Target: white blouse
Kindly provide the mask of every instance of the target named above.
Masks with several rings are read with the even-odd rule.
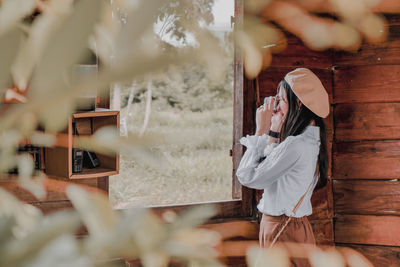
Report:
[[[260,212],[274,216],[278,216],[284,214],[288,216],[300,217],[307,216],[312,214],[311,196],[319,177],[318,172],[314,177],[319,151],[320,141],[319,126],[307,126],[302,134],[295,136],[288,136],[281,144],[273,143],[267,145],[268,137],[266,134],[259,136],[253,135],[240,138],[240,143],[248,148],[247,149],[240,162],[236,175],[242,185],[256,189],[264,189],[264,193],[257,207]],[[300,206],[294,215],[292,211],[297,204],[301,197],[307,190],[312,181],[312,186],[304,198]],[[263,156],[267,158],[261,161]]]

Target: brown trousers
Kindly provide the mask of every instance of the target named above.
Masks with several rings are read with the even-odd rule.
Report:
[[[303,217],[299,218],[293,217],[281,234],[277,240],[277,242],[285,242],[306,243],[316,245],[315,239],[310,222],[306,216]],[[288,218],[286,215],[276,216],[264,215],[267,224],[266,227],[269,227],[266,245],[270,244]],[[300,258],[291,258],[291,267],[307,267],[311,266],[308,259]]]

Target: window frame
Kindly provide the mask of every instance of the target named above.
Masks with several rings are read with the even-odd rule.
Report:
[[[239,143],[239,139],[246,134],[249,134],[248,130],[254,131],[254,120],[253,111],[255,97],[254,94],[254,81],[249,81],[244,77],[242,55],[239,47],[235,43],[234,48],[234,83],[233,106],[233,141],[231,153],[233,166],[232,173],[232,200],[203,202],[185,204],[159,205],[147,206],[157,214],[161,214],[168,210],[178,213],[187,208],[211,204],[217,206],[217,214],[208,221],[213,222],[237,219],[254,220],[256,215],[255,208],[255,190],[244,187],[240,184],[235,174],[244,151],[243,146]],[[244,0],[234,0],[234,18],[231,18],[235,28],[241,28],[243,24],[243,20]],[[109,101],[103,97],[98,98],[98,103],[103,103],[103,106],[109,106]],[[108,188],[108,178],[107,182],[102,184]]]

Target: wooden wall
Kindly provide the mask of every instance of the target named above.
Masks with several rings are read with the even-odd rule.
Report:
[[[87,191],[104,193],[107,194],[108,190],[108,177],[93,178],[87,179],[81,179],[73,180],[66,178],[53,177],[45,178],[44,183],[44,187],[46,191],[46,195],[43,199],[38,199],[31,193],[20,186],[16,181],[16,177],[12,177],[10,180],[0,179],[0,187],[8,191],[25,203],[29,203],[39,208],[45,214],[60,210],[68,209],[72,208],[72,204],[66,194],[66,187],[72,183],[76,184]]]
[[[331,104],[333,101],[333,81],[332,58],[333,51],[331,50],[321,52],[313,51],[304,46],[300,40],[287,32],[288,46],[282,53],[273,55],[272,65],[260,73],[256,81],[255,90],[258,91],[254,100],[254,108],[263,102],[264,97],[276,94],[277,85],[284,77],[286,73],[298,67],[306,67],[312,70],[321,80],[328,92]],[[317,243],[321,245],[334,245],[333,220],[333,202],[331,172],[332,159],[331,155],[333,136],[333,105],[330,114],[325,120],[325,124],[327,128],[327,133],[328,147],[330,158],[329,160],[330,164],[328,176],[329,177],[327,186],[323,189],[314,192],[312,199],[313,213],[309,218],[313,228]],[[260,190],[257,195],[257,201],[261,198],[262,191]]]
[[[347,246],[358,250],[373,262],[375,266],[400,266],[400,93],[400,14],[386,15],[390,34],[387,41],[379,44],[364,43],[358,51],[353,53],[330,50],[322,52],[309,51],[295,36],[289,35],[289,46],[283,53],[274,56],[272,66],[262,72],[257,79],[259,95],[254,101],[255,108],[265,96],[275,94],[277,84],[287,72],[297,67],[307,67],[316,73],[321,79],[329,94],[331,105],[331,114],[325,121],[328,128],[329,149],[331,157],[330,161],[329,184],[324,190],[315,192],[312,199],[313,214],[310,218],[318,244],[334,244],[338,246]]]
[[[370,259],[377,266],[400,266],[400,107],[400,15],[388,15],[389,29],[389,37],[386,42],[378,44],[363,44],[360,50],[356,53],[335,52],[333,56],[333,85],[334,123],[333,167],[334,224],[335,242],[337,246],[349,246],[358,250]]]

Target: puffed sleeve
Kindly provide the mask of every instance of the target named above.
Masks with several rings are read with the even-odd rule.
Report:
[[[258,189],[265,189],[279,178],[286,174],[299,160],[301,153],[301,144],[292,137],[288,137],[284,142],[278,145],[274,145],[267,147],[262,147],[262,154],[259,154],[257,148],[249,147],[246,151],[241,160],[238,168],[236,174],[241,184],[248,187]],[[257,163],[263,154],[267,157],[260,163]]]

